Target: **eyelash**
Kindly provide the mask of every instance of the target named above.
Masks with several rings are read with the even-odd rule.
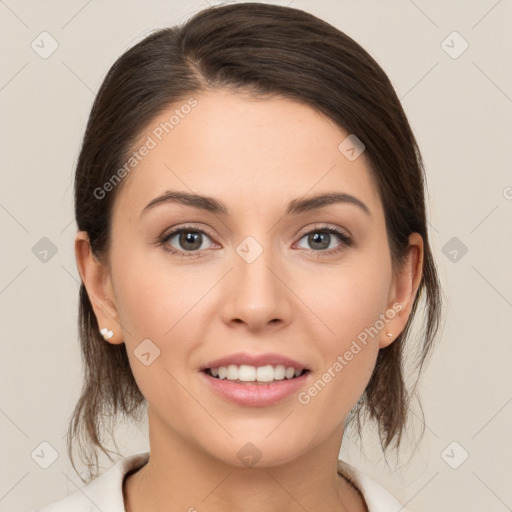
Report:
[[[354,240],[338,228],[324,225],[324,226],[317,227],[303,234],[299,240],[310,234],[319,232],[337,235],[341,243],[338,247],[328,250],[311,250],[315,258],[316,257],[320,257],[327,256],[338,253],[346,247],[350,247],[355,246]],[[178,234],[184,232],[190,232],[199,233],[208,237],[211,238],[206,232],[194,226],[185,226],[163,235],[158,239],[157,244],[159,246],[163,246],[164,250],[174,255],[182,257],[196,258],[201,256],[200,251],[182,251],[166,245],[168,241]]]

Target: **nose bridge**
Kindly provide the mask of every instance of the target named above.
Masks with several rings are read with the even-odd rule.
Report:
[[[268,301],[274,293],[276,285],[275,281],[276,277],[270,270],[275,264],[276,256],[273,252],[271,245],[271,235],[261,234],[256,236],[250,235],[243,239],[241,243],[236,247],[235,270],[237,280],[240,283],[241,291],[247,291]],[[242,285],[246,289],[242,290]]]
[[[286,288],[279,277],[279,256],[273,249],[271,232],[263,229],[256,235],[248,235],[236,246],[233,261],[234,270],[230,273],[232,279],[226,312],[228,321],[235,320],[242,321],[255,328],[276,319],[285,320],[288,301],[286,294]]]

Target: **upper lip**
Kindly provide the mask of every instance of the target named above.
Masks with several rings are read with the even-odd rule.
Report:
[[[287,368],[292,367],[297,370],[302,370],[307,369],[305,364],[283,355],[275,353],[253,354],[253,355],[246,353],[235,353],[209,362],[201,367],[200,370],[202,371],[206,369],[217,368],[222,366],[237,365],[248,365],[257,367],[269,365],[275,366],[282,365]]]

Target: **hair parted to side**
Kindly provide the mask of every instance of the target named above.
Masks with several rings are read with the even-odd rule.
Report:
[[[94,101],[84,136],[75,174],[75,213],[78,229],[88,232],[93,253],[104,263],[108,261],[113,204],[126,179],[100,200],[93,192],[102,186],[123,166],[144,129],[170,105],[206,90],[220,88],[261,97],[278,95],[307,104],[332,120],[349,133],[354,134],[365,144],[365,155],[382,201],[394,272],[399,269],[407,253],[409,235],[415,231],[422,236],[424,244],[423,274],[407,326],[393,343],[379,351],[374,372],[363,394],[351,413],[349,423],[355,420],[360,435],[362,418],[376,421],[382,448],[398,447],[406,423],[411,392],[405,386],[403,356],[411,325],[420,299],[425,299],[425,312],[422,336],[416,345],[418,377],[431,351],[441,317],[440,285],[429,243],[424,195],[425,179],[421,154],[400,102],[387,76],[374,59],[358,44],[344,33],[313,15],[299,9],[259,3],[242,3],[217,6],[202,10],[182,25],[156,31],[121,55],[108,72]],[[67,439],[68,453],[74,468],[73,447],[79,448],[81,459],[89,468],[89,480],[97,476],[98,448],[109,457],[102,435],[107,429],[111,434],[116,416],[137,419],[146,403],[131,372],[125,344],[113,345],[103,340],[85,286],[81,283],[79,295],[79,337],[84,364],[83,390],[71,417]]]

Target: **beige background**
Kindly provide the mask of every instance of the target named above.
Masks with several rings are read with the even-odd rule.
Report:
[[[512,181],[511,162],[512,106],[511,34],[512,6],[511,0],[435,1],[287,1],[276,2],[309,11],[348,33],[377,59],[389,76],[398,92],[424,155],[428,175],[431,234],[446,298],[445,326],[420,388],[426,423],[425,435],[417,450],[389,471],[371,435],[367,438],[363,455],[355,443],[343,447],[342,456],[386,486],[409,510],[420,512],[467,510],[512,511],[511,381],[512,341],[510,333],[512,306]],[[66,454],[64,435],[81,383],[81,365],[76,328],[78,279],[73,249],[75,229],[71,180],[92,99],[109,67],[120,54],[153,30],[181,22],[208,4],[200,1],[153,0],[138,2],[72,0],[65,2],[0,0],[0,32],[3,60],[0,77],[2,187],[0,193],[0,216],[3,244],[0,284],[2,323],[0,410],[0,511],[23,511],[55,500],[83,486],[71,467]],[[119,429],[118,442],[123,455],[146,449],[146,427]],[[43,441],[49,443],[60,455],[48,469],[42,469],[30,456]],[[59,44],[55,52],[44,60],[30,45],[45,30]],[[58,251],[43,263],[34,253],[46,236]],[[453,262],[450,253],[453,243],[466,245],[467,253]],[[457,59],[449,55],[462,49],[463,40],[453,35],[441,44],[455,30],[470,46]],[[466,451],[470,456],[455,470],[462,460]]]

